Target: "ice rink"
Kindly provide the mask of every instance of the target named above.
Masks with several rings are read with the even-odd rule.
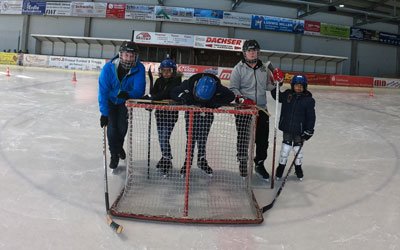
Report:
[[[0,66],[0,231],[0,249],[208,249],[250,250],[261,249],[400,249],[400,90],[375,90],[375,96],[369,96],[369,89],[309,87],[316,101],[317,120],[314,137],[305,144],[303,166],[305,177],[301,183],[291,175],[273,208],[264,214],[264,222],[259,225],[196,225],[115,219],[125,227],[123,234],[116,235],[105,222],[102,145],[102,130],[99,125],[99,114],[97,100],[97,73],[77,72],[77,84],[71,84],[72,71],[17,67],[10,67],[11,77],[5,76],[6,66]],[[271,167],[274,114],[271,121],[268,171]],[[109,182],[123,182],[121,175],[109,175]],[[274,113],[274,102],[268,93],[270,112]],[[110,194],[112,203],[118,191],[111,187]],[[278,144],[278,152],[281,144],[280,138]],[[276,182],[277,189],[281,182]]]

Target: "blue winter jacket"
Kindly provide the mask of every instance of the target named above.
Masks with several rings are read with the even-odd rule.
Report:
[[[118,69],[119,60],[118,55],[104,65],[99,77],[99,84],[98,99],[100,111],[103,116],[108,116],[109,112],[109,107],[108,109],[109,102],[113,103],[117,105],[125,102],[125,100],[117,97],[117,96],[121,91],[125,91],[129,93],[129,98],[140,98],[144,95],[146,82],[145,81],[145,68],[143,64],[137,59],[136,66],[130,69],[129,73],[120,81],[118,78],[117,68]]]
[[[315,107],[315,101],[310,92],[306,90],[302,93],[298,94],[291,90],[292,89],[288,89],[283,92],[279,92],[279,100],[282,104],[279,125],[279,129],[285,133],[289,133],[293,135],[300,135],[306,130],[314,133],[314,128],[316,120]],[[276,93],[276,89],[272,89],[271,92],[273,98],[275,99]]]

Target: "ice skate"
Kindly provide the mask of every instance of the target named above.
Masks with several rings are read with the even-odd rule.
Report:
[[[207,160],[204,158],[200,158],[198,161],[198,167],[204,171],[208,176],[212,177],[213,173],[213,170],[212,169],[208,164]]]
[[[269,174],[265,169],[263,162],[264,161],[259,161],[256,165],[255,167],[255,171],[257,175],[265,181],[269,182]]]
[[[277,180],[279,181],[282,177],[285,167],[285,165],[281,164],[280,163],[276,171],[276,180]]]
[[[114,169],[116,169],[118,166],[119,160],[119,156],[117,154],[113,154],[112,156],[111,154],[111,160],[109,166],[109,168]]]
[[[295,173],[297,177],[299,180],[300,181],[302,181],[304,176],[303,173],[303,169],[302,171],[301,165],[295,165]]]

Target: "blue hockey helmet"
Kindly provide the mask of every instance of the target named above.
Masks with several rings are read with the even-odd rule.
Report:
[[[303,87],[305,91],[307,88],[307,78],[305,76],[301,75],[294,75],[292,79],[291,84],[292,90],[295,84],[301,84]]]
[[[214,95],[216,91],[217,87],[217,83],[215,79],[209,76],[203,76],[195,83],[193,91],[194,91],[194,96],[197,100],[202,101],[209,101]]]
[[[177,71],[177,66],[175,62],[172,59],[168,58],[166,59],[164,59],[160,64],[158,69],[160,78],[162,75],[163,77],[162,71],[169,70],[172,74],[172,76],[175,76]]]
[[[166,59],[164,59],[160,64],[159,69],[168,68],[173,68],[171,69],[175,70],[177,69],[177,65],[176,64],[172,59],[168,58]]]

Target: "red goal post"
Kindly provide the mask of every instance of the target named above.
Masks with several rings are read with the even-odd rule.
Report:
[[[126,138],[127,152],[127,163],[125,184],[110,210],[111,214],[115,216],[150,220],[195,223],[258,224],[263,221],[262,213],[256,200],[251,186],[256,122],[258,112],[257,108],[243,108],[236,106],[228,106],[215,109],[193,106],[144,103],[138,100],[128,100],[126,105],[128,109],[128,133]],[[238,146],[237,142],[240,137],[245,141],[246,164],[245,175],[239,168],[239,163],[237,159]],[[246,127],[245,132],[237,133],[238,120],[237,116],[246,117]],[[166,139],[170,130],[169,145]]]

